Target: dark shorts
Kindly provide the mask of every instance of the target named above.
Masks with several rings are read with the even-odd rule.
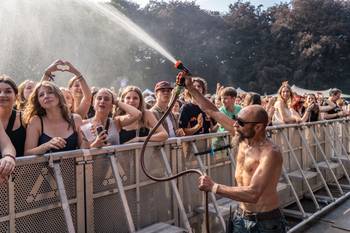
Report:
[[[281,212],[281,214],[270,219],[254,219],[254,217],[247,217],[243,215],[240,211],[236,211],[235,217],[233,220],[233,229],[232,233],[286,233],[286,222],[284,217]]]

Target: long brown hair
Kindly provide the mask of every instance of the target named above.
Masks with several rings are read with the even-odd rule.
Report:
[[[59,99],[59,103],[58,104],[61,111],[61,113],[64,119],[68,124],[68,128],[74,124],[71,113],[70,112],[65,101],[62,91],[53,83],[48,81],[44,81],[37,84],[33,92],[30,96],[28,100],[27,106],[24,112],[24,121],[27,125],[28,124],[32,118],[36,115],[40,117],[46,116],[46,110],[40,105],[38,96],[39,90],[41,87],[45,87],[50,89],[50,90],[54,92],[55,96]]]
[[[142,112],[141,124],[142,123],[143,125],[144,121],[145,104],[141,89],[140,88],[136,86],[133,86],[129,85],[131,86],[126,86],[122,91],[120,95],[120,101],[125,102],[124,99],[128,92],[134,91],[139,96],[140,102],[138,107],[136,108]],[[126,112],[119,109],[115,111],[115,115],[125,115],[126,113]]]

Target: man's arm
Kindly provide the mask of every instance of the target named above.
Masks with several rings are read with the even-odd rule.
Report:
[[[281,154],[278,150],[272,150],[268,155],[264,156],[261,161],[252,178],[249,186],[234,187],[218,184],[216,193],[222,196],[241,202],[252,203],[256,203],[259,199],[263,193],[270,182],[272,177],[278,179],[280,175],[283,161]],[[200,190],[207,191],[211,191],[215,183],[207,176],[201,176],[199,182],[199,186]]]
[[[228,131],[234,136],[235,130],[234,126],[235,122],[235,121],[224,114],[224,113],[220,112],[212,102],[206,98],[192,86],[192,80],[190,77],[186,77],[186,87],[187,89],[201,109],[212,118],[219,123]]]

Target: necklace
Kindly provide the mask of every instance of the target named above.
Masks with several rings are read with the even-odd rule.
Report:
[[[268,140],[267,138],[263,138],[265,139],[253,145],[249,145],[247,142],[247,150],[250,149],[254,148],[255,147],[260,147],[264,145],[265,145]]]

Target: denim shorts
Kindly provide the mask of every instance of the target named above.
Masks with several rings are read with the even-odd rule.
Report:
[[[257,221],[253,221],[246,219],[238,214],[236,214],[235,218],[231,221],[233,221],[233,229],[232,233],[286,233],[286,223],[285,219],[283,215],[277,218],[266,220]]]

